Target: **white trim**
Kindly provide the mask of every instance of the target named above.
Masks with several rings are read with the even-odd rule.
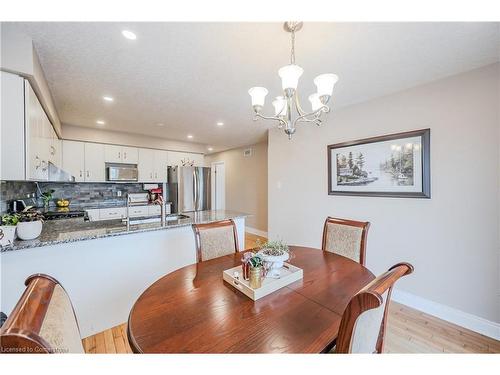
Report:
[[[268,232],[263,231],[250,227],[246,226],[245,229],[246,232],[257,235],[263,237],[268,238]]]
[[[392,299],[397,302],[408,306],[465,328],[500,341],[500,324],[453,308],[400,290],[393,290],[392,295]]]

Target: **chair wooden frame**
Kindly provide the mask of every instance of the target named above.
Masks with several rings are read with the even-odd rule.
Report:
[[[413,272],[415,267],[408,263],[399,263],[389,268],[389,270],[377,278],[374,283],[370,284],[358,292],[350,301],[343,314],[336,343],[335,353],[351,353],[351,344],[357,319],[363,312],[379,307],[383,303],[383,299],[382,295],[388,290],[387,299],[376,347],[375,353],[382,353],[384,346],[385,332],[387,324],[388,309],[393,286],[398,279]]]
[[[370,222],[364,222],[347,219],[337,218],[328,216],[326,219],[324,224],[322,242],[322,250],[326,251],[327,232],[327,228],[328,224],[336,224],[355,227],[362,228],[361,242],[360,247],[360,257],[359,262],[361,265],[365,265],[366,259],[366,248],[368,231],[370,226]]]
[[[203,262],[202,255],[201,246],[200,231],[212,229],[216,228],[232,226],[235,246],[235,253],[239,252],[239,247],[237,231],[236,225],[233,219],[224,220],[205,224],[194,224],[192,225],[195,236],[196,247],[198,262]]]
[[[53,353],[54,349],[48,344],[46,340],[39,336],[55,287],[58,285],[66,292],[60,283],[54,278],[45,274],[33,274],[27,278],[25,282],[26,288],[18,302],[0,330],[0,353],[17,353],[44,354]],[[78,332],[81,338],[80,331],[73,306],[71,305],[74,317],[78,328]]]

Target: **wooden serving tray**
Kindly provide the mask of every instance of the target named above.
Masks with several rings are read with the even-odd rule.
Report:
[[[250,287],[249,282],[243,279],[242,265],[223,271],[223,280],[253,300],[257,300],[267,295],[292,283],[303,278],[303,270],[288,263],[284,263],[284,267],[278,270],[274,270],[274,274],[279,274],[279,278],[265,277],[262,281],[262,286],[256,290]],[[235,271],[239,273],[239,279],[237,279],[233,276]]]

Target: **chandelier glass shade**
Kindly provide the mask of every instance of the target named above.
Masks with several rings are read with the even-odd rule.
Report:
[[[255,113],[254,121],[259,118],[277,121],[278,127],[283,129],[290,139],[295,132],[297,124],[303,122],[321,124],[321,114],[330,112],[330,107],[327,105],[333,93],[334,86],[338,80],[338,76],[334,74],[322,74],[317,76],[313,81],[317,88],[317,92],[310,95],[308,98],[311,104],[311,111],[307,112],[302,109],[298,95],[298,82],[303,73],[303,69],[299,66],[295,64],[295,32],[302,28],[302,22],[286,22],[284,26],[285,30],[291,33],[291,51],[290,64],[286,65],[279,69],[278,74],[281,79],[283,94],[275,98],[272,102],[274,109],[274,116],[266,116],[261,113],[265,103],[265,98],[269,91],[263,87],[252,87],[248,92],[251,97],[253,109]],[[296,113],[295,117],[292,116]]]

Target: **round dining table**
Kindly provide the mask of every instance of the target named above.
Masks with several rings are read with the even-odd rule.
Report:
[[[223,271],[241,264],[242,253],[233,254],[183,267],[159,279],[144,291],[132,308],[128,323],[128,337],[132,350],[137,353],[318,353],[330,350],[337,337],[343,312],[351,298],[375,277],[365,266],[348,258],[318,249],[296,246],[290,246],[292,256],[288,263],[303,269],[303,278],[266,296],[254,301],[222,279]]]

